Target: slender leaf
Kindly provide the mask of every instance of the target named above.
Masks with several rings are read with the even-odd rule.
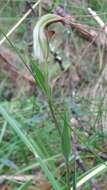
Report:
[[[64,114],[64,118],[63,122],[64,122],[62,134],[62,149],[65,159],[68,161],[71,151],[71,144],[70,129],[68,123],[68,118],[66,113]]]
[[[33,64],[32,62],[32,67],[35,79],[39,87],[43,92],[45,95],[45,96],[50,97],[51,95],[51,89],[46,80],[45,74],[40,70],[37,64]]]

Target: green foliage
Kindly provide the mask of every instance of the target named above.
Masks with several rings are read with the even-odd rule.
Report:
[[[89,3],[91,7],[95,10],[99,11],[100,10],[101,11],[106,10],[107,6],[107,2],[104,0],[90,0]]]
[[[40,163],[40,165],[46,176],[50,181],[52,185],[56,190],[60,190],[60,186],[58,182],[54,177],[53,175],[49,170],[46,164],[47,163],[44,163],[40,155],[39,155],[41,151],[35,141],[28,135],[26,133],[23,129],[22,131],[22,128],[18,122],[9,115],[3,107],[4,106],[0,106],[0,112],[8,123],[10,124],[10,126],[12,129],[21,140],[28,148],[34,155],[36,160]]]

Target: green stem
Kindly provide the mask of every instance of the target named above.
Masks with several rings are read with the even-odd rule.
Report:
[[[61,131],[58,121],[57,121],[53,107],[52,102],[51,100],[48,100],[48,103],[51,113],[53,119],[56,127],[60,136],[61,136]],[[67,186],[67,190],[70,190],[70,185],[69,178],[70,180],[69,166],[69,162],[65,157],[66,171],[66,178]]]
[[[53,107],[51,100],[48,100],[48,103],[51,113],[53,119],[56,127],[60,136],[61,136],[61,130],[58,122],[55,115]]]
[[[69,166],[69,162],[65,157],[66,170],[66,178],[67,186],[67,190],[68,190],[72,189],[70,187],[70,180],[69,182],[70,177]]]
[[[52,101],[50,100],[48,100],[48,103],[51,113],[53,119],[56,127],[60,136],[61,136],[61,130],[59,124],[55,115],[55,113],[53,108]],[[65,157],[66,171],[66,178],[67,186],[67,190],[70,190],[70,185],[69,178],[70,180],[69,166],[69,162]]]

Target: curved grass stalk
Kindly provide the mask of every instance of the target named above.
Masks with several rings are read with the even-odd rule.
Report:
[[[77,182],[76,187],[77,188],[81,187],[83,185],[87,182],[92,178],[96,176],[100,175],[101,172],[105,172],[107,169],[107,162],[103,163],[105,164],[98,165],[100,166],[94,168],[92,171],[92,168],[90,172],[87,172],[89,173],[82,178],[82,179]],[[73,187],[71,187],[71,190],[73,190]]]

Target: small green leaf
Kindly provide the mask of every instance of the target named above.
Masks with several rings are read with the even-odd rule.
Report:
[[[45,74],[40,70],[38,65],[37,64],[33,64],[32,62],[32,68],[34,75],[36,81],[39,87],[48,98],[51,96],[51,89],[49,85],[46,80]]]
[[[49,48],[48,39],[45,32],[46,26],[54,22],[58,22],[62,20],[62,17],[59,16],[54,14],[48,14],[43,16],[42,16],[34,28],[33,33],[33,41],[34,55],[36,59],[40,62],[45,62],[47,60],[48,56]]]
[[[62,134],[62,149],[64,156],[67,161],[69,160],[69,158],[71,151],[71,143],[70,128],[69,127],[67,114],[65,112],[64,117],[63,123],[64,122]]]

